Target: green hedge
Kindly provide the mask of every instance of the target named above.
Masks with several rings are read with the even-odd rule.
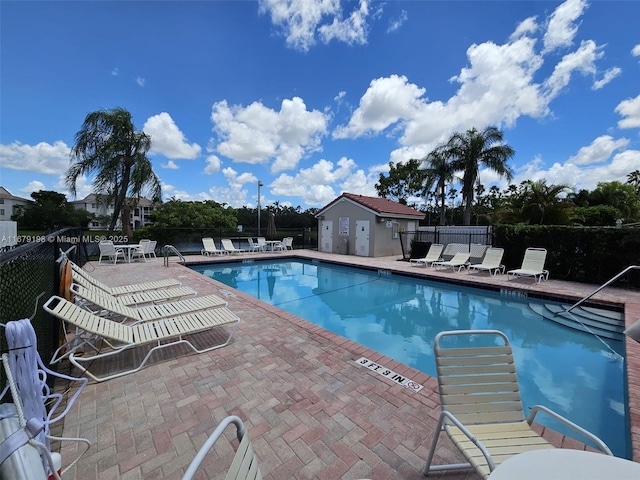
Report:
[[[504,262],[508,269],[517,268],[521,265],[523,256],[527,247],[539,247],[546,248],[548,252],[546,266],[550,273],[550,278],[587,283],[603,284],[630,265],[640,265],[640,228],[547,226],[507,225],[494,226],[494,245],[505,249]],[[640,270],[632,270],[613,284],[618,287],[640,287]]]

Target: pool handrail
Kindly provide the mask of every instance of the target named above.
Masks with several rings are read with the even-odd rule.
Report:
[[[604,288],[612,283],[625,274],[629,271],[635,269],[640,269],[640,265],[632,265],[627,267],[609,280],[600,286],[595,290],[574,304],[565,311],[569,312],[583,303]]]

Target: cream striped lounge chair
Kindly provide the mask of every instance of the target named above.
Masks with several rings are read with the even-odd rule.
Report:
[[[454,255],[454,257],[447,261],[437,261],[432,263],[432,266],[437,269],[438,267],[449,268],[459,271],[466,266],[470,257],[470,253],[466,252],[459,252]]]
[[[201,239],[203,244],[203,248],[200,253],[205,256],[216,255],[222,255],[226,253],[225,251],[217,249],[214,239],[211,237],[204,237]]]
[[[71,363],[82,370],[90,377],[99,382],[119,377],[141,370],[155,351],[178,344],[184,344],[197,353],[203,353],[226,346],[231,340],[239,324],[239,318],[226,307],[217,307],[169,318],[132,324],[120,323],[110,319],[96,315],[61,297],[54,295],[46,301],[43,307],[47,312],[66,323],[76,328],[76,335],[55,351],[51,363],[55,363],[66,357]],[[151,346],[138,365],[124,371],[102,375],[92,373],[89,369],[97,360],[117,356],[128,350],[142,346]],[[227,335],[215,335],[216,342],[199,349],[191,340],[189,335],[207,332],[220,327],[230,327]]]
[[[186,296],[195,295],[197,292],[190,287],[181,285],[178,281],[171,279],[165,281],[149,282],[139,284],[125,285],[125,288],[117,287],[111,287],[96,279],[76,264],[70,261],[68,261],[72,268],[72,273],[73,281],[89,289],[97,290],[106,295],[117,296],[119,301],[126,305],[139,305],[148,303],[175,300]],[[140,289],[140,286],[155,286],[158,288],[148,289]]]
[[[199,296],[173,302],[166,302],[136,307],[132,307],[120,302],[118,297],[103,295],[97,290],[89,289],[73,282],[70,289],[75,297],[75,302],[86,309],[101,316],[111,317],[120,317],[136,321],[149,321],[221,306],[226,307],[229,303],[216,295]]]
[[[498,272],[504,273],[505,266],[501,264],[505,249],[492,247],[487,249],[481,263],[479,264],[473,264],[468,266],[469,274],[472,270],[483,271],[488,271],[490,274],[495,276]]]
[[[516,276],[533,277],[537,283],[548,280],[549,272],[544,268],[547,254],[547,249],[531,247],[526,249],[521,268],[507,271],[507,280],[509,280],[511,275],[515,279]]]
[[[420,265],[429,266],[434,262],[441,260],[441,255],[445,246],[441,244],[431,244],[427,253],[424,258],[420,258],[410,259],[410,266],[418,266]]]
[[[112,295],[118,295],[135,293],[181,285],[181,282],[175,279],[166,279],[140,283],[124,285],[115,287],[111,287],[105,284],[91,275],[79,266],[69,260],[66,260],[71,264],[73,274],[82,277],[87,281],[98,287]]]
[[[442,331],[435,336],[434,349],[441,406],[441,412],[423,474],[452,470],[473,468],[481,478],[486,479],[498,465],[514,455],[532,450],[555,448],[530,427],[538,413],[542,412],[565,425],[592,445],[608,455],[613,454],[604,442],[594,435],[549,409],[540,405],[535,405],[525,419],[512,350],[507,335],[497,330]],[[465,458],[467,463],[432,465],[438,439],[441,431],[446,433]]]
[[[227,472],[226,479],[243,480],[262,480],[262,475],[259,468],[258,461],[246,431],[244,424],[240,418],[236,416],[226,416],[208,438],[195,456],[181,480],[192,480],[197,471],[204,459],[220,437],[224,437],[223,432],[232,422],[236,428],[236,434],[239,444],[230,466]]]

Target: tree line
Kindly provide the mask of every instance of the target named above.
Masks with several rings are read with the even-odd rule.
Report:
[[[463,132],[457,132],[422,158],[396,164],[390,162],[388,175],[381,174],[375,187],[380,197],[390,198],[423,211],[428,224],[497,224],[501,223],[611,225],[621,221],[627,223],[640,221],[640,170],[629,173],[627,183],[615,182],[599,183],[594,191],[575,191],[567,184],[548,184],[546,180],[526,181],[518,185],[510,184],[504,191],[493,185],[487,191],[479,179],[480,168],[485,168],[510,181],[514,176],[508,161],[515,156],[515,150],[504,142],[504,134],[496,127],[490,126],[480,131],[474,128]],[[77,181],[82,176],[92,176],[93,193],[115,208],[109,220],[109,232],[113,232],[120,218],[123,235],[131,237],[131,212],[143,197],[152,200],[158,206],[152,214],[152,219],[159,228],[206,228],[215,227],[232,229],[239,225],[249,228],[257,225],[257,209],[244,207],[238,209],[210,200],[202,202],[189,202],[172,199],[163,203],[160,182],[147,155],[151,145],[151,138],[142,131],[136,131],[130,112],[121,108],[89,112],[75,138],[75,143],[71,151],[71,165],[66,174],[66,183],[71,193],[75,195]],[[15,217],[21,228],[37,228],[50,229],[61,225],[86,226],[94,217],[88,212],[74,209],[63,194],[49,191],[32,192],[33,204],[21,209]],[[304,211],[299,207],[283,206],[276,202],[261,209],[261,228],[265,228],[270,214],[275,214],[280,228],[308,228],[316,225],[315,207]],[[460,192],[452,186],[460,183]]]
[[[543,179],[535,181],[529,180],[516,185],[510,184],[504,191],[493,185],[487,190],[479,181],[480,168],[486,168],[510,181],[513,177],[513,172],[507,161],[515,155],[514,149],[504,143],[502,132],[491,125],[480,132],[473,128],[463,133],[454,133],[448,141],[438,146],[421,159],[411,159],[403,163],[389,163],[390,170],[387,175],[381,174],[375,187],[379,196],[389,198],[426,212],[426,223],[443,225],[452,224],[475,225],[519,223],[542,225],[588,225],[601,226],[640,222],[640,170],[629,173],[625,184],[616,181],[599,183],[593,191],[582,190],[576,191],[568,184],[549,184]],[[461,183],[461,192],[452,186]]]

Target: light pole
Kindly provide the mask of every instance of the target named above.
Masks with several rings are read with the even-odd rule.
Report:
[[[260,205],[261,197],[261,187],[264,185],[262,181],[258,181],[258,187],[257,208],[257,223],[258,221],[257,230],[257,235],[259,238],[260,234],[260,224],[261,204]]]

